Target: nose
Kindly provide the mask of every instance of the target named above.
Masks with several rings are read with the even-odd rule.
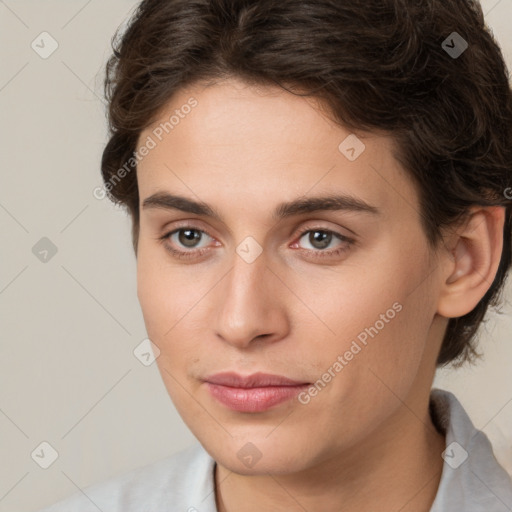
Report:
[[[254,262],[248,263],[235,254],[232,268],[225,276],[218,287],[216,299],[218,303],[215,327],[216,334],[222,341],[238,348],[248,348],[258,341],[268,343],[274,342],[285,337],[289,331],[289,322],[287,313],[286,302],[289,297],[289,293],[282,281],[267,265],[264,255],[260,255]]]

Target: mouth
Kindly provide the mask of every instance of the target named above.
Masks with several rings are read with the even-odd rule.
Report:
[[[283,376],[261,373],[257,373],[245,376],[230,372],[215,374],[204,379],[205,385],[212,396],[224,406],[234,411],[254,413],[268,410],[295,398],[300,393],[312,384],[308,382],[293,380]]]

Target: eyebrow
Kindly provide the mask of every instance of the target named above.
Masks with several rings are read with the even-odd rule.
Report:
[[[380,214],[380,210],[376,207],[367,203],[363,200],[350,195],[341,194],[317,197],[301,198],[288,202],[285,202],[278,205],[273,212],[272,217],[275,221],[296,215],[321,211],[337,211],[342,210],[347,211],[368,213],[376,215]],[[185,212],[213,218],[222,221],[222,217],[218,211],[207,203],[190,199],[182,196],[170,194],[166,192],[158,192],[143,200],[142,209],[160,208],[163,209],[175,209]]]

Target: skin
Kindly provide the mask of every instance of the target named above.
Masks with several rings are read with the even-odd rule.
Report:
[[[189,428],[216,461],[216,500],[219,511],[340,511],[429,511],[436,494],[443,466],[444,435],[435,430],[427,410],[437,357],[448,318],[470,312],[493,282],[502,248],[503,208],[475,208],[468,223],[446,233],[437,251],[431,251],[420,223],[418,194],[412,181],[393,156],[393,139],[378,133],[357,132],[366,147],[356,161],[349,161],[337,147],[352,132],[330,121],[313,98],[298,97],[276,87],[253,87],[234,78],[206,87],[198,83],[175,94],[155,122],[139,135],[141,145],[157,126],[194,96],[198,103],[139,163],[137,174],[141,205],[137,260],[138,294],[148,334],[160,351],[157,364],[172,401]],[[363,331],[374,324],[397,302],[403,307],[306,405],[294,399],[259,413],[237,413],[220,404],[208,391],[202,379],[219,371],[234,371],[245,376],[260,371],[314,384]],[[322,210],[274,220],[271,213],[278,204],[299,198],[321,196],[332,193],[352,194],[378,209],[379,213]],[[210,204],[222,219],[161,207],[143,208],[144,199],[162,191]],[[351,244],[334,237],[325,250],[300,231],[306,228],[337,233],[355,241]],[[249,264],[235,250],[250,235],[263,251]],[[252,467],[246,466],[236,453],[251,442],[262,456]],[[184,245],[178,233],[159,240],[178,228],[199,229],[197,247]],[[193,255],[183,260],[169,252],[168,247]],[[318,255],[341,248],[340,255]]]

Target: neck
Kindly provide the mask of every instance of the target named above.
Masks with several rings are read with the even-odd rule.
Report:
[[[358,445],[338,453],[299,473],[248,476],[236,474],[217,463],[215,476],[217,492],[217,507],[219,512],[258,512],[262,510],[297,512],[307,510],[321,510],[327,512],[373,510],[409,512],[428,512],[435,498],[439,484],[443,465],[441,454],[445,447],[445,438],[434,426],[428,412],[428,395],[420,408],[413,411],[404,405],[378,429],[373,436]]]

